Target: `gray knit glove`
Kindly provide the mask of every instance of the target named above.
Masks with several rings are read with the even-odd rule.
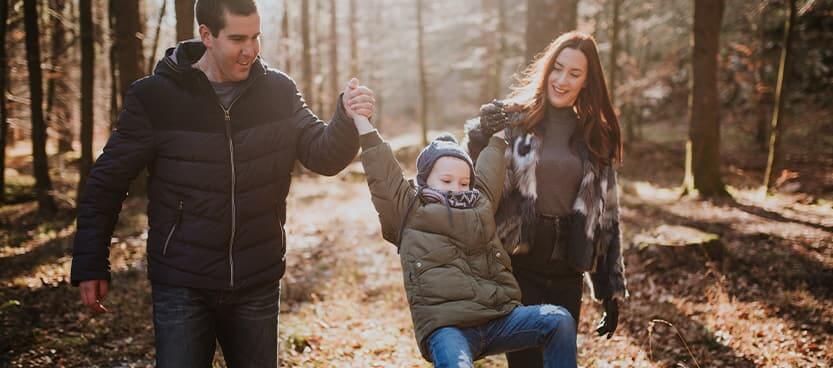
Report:
[[[480,128],[484,136],[490,137],[497,132],[508,127],[508,116],[505,110],[505,105],[502,101],[494,100],[492,102],[482,105],[480,109],[480,121],[481,123]]]

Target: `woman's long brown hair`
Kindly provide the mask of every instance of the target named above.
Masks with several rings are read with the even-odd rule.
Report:
[[[575,103],[575,107],[582,129],[577,129],[572,140],[582,131],[585,144],[597,164],[609,165],[622,162],[622,142],[619,122],[611,103],[595,40],[591,35],[581,32],[573,31],[561,35],[546,47],[518,78],[512,92],[508,97],[506,102],[526,112],[525,117],[516,124],[532,132],[536,125],[544,120],[548,102],[547,95],[549,74],[553,71],[555,62],[563,49],[568,48],[579,50],[586,56],[588,68],[584,87],[580,92]]]

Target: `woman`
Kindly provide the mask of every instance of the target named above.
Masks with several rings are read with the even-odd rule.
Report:
[[[619,123],[610,101],[595,41],[592,36],[579,32],[569,32],[555,39],[519,78],[519,84],[505,102],[497,101],[483,106],[480,119],[467,125],[468,147],[474,160],[493,133],[508,125],[510,145],[507,149],[510,160],[507,166],[506,193],[496,214],[499,234],[511,256],[513,271],[521,287],[523,304],[527,305],[547,303],[564,306],[579,324],[583,273],[589,273],[594,298],[603,302],[605,313],[596,332],[610,338],[618,325],[618,304],[627,296],[621,250],[615,165],[622,161],[622,144]],[[541,351],[525,350],[507,354],[510,367],[542,367]]]

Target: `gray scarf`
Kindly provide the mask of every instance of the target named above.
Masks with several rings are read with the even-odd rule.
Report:
[[[449,207],[459,209],[469,209],[474,207],[481,194],[477,189],[456,192],[452,191],[443,192],[429,187],[423,187],[420,191],[421,198],[429,203],[441,203]]]

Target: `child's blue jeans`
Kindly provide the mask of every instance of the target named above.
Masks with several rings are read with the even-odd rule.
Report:
[[[577,366],[576,323],[567,310],[561,306],[547,305],[518,306],[508,315],[488,322],[479,326],[466,328],[444,327],[437,330],[430,336],[428,341],[431,357],[435,367],[473,367],[473,361],[485,356],[537,347],[543,351],[544,366],[549,368]]]

